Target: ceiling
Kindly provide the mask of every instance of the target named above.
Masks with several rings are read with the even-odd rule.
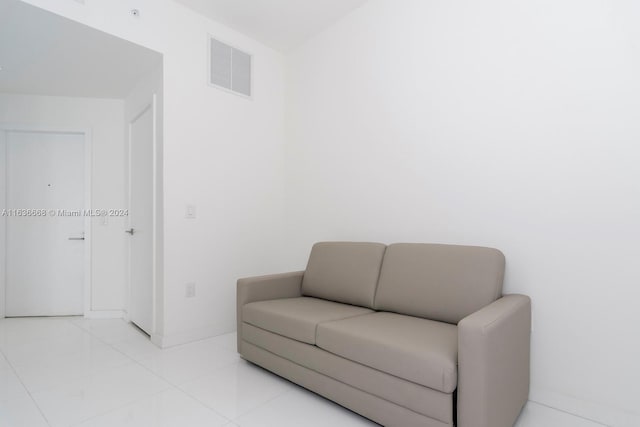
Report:
[[[162,60],[161,54],[16,0],[0,0],[0,86],[0,92],[57,96],[112,98],[124,98],[142,77],[160,64]]]
[[[342,17],[366,2],[368,0],[175,0],[188,7],[278,50],[286,51],[297,46],[329,26]]]

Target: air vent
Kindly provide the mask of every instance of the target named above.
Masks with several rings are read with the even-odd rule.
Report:
[[[209,83],[215,86],[244,96],[251,97],[252,88],[251,85],[251,73],[252,59],[251,55],[211,37],[209,46],[210,54]]]

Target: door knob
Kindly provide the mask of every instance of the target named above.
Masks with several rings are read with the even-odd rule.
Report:
[[[131,228],[131,229],[124,231],[127,233],[131,235],[134,235],[135,231],[134,228]]]
[[[83,232],[81,237],[69,237],[68,240],[75,241],[84,241],[85,239],[85,233]]]

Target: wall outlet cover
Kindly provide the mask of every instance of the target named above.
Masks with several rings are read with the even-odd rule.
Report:
[[[190,219],[195,219],[196,217],[196,209],[195,205],[187,205],[186,207],[185,218]]]
[[[185,296],[188,298],[192,298],[196,296],[196,284],[194,283],[187,283],[186,285],[185,292]]]

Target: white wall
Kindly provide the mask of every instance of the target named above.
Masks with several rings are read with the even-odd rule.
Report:
[[[119,100],[0,94],[0,124],[36,126],[40,128],[83,130],[90,130],[92,141],[92,209],[121,209],[125,207],[124,180],[124,102]],[[105,225],[100,217],[92,220],[92,267],[91,310],[96,311],[123,311],[125,302],[124,249],[124,218],[111,217]],[[4,185],[0,184],[0,188],[4,189]]]
[[[0,214],[0,319],[5,316],[5,310],[6,268],[6,217]],[[3,165],[6,165],[6,137],[4,132],[0,132],[0,169],[0,195],[0,212],[6,208],[6,171]]]
[[[201,16],[170,0],[121,0],[79,3],[66,0],[27,0],[30,3],[155,50],[164,55],[164,178],[164,327],[162,345],[169,345],[235,330],[235,282],[238,277],[281,270],[283,264],[284,184],[284,78],[283,59],[279,53],[253,40]],[[249,100],[207,86],[207,32],[254,55],[254,97]],[[198,215],[196,220],[185,220],[185,204],[196,204]],[[197,282],[197,297],[185,299],[185,284],[189,282]],[[129,12],[134,8],[141,10],[140,18],[133,18]]]
[[[287,222],[291,244],[290,269],[303,267],[311,244],[321,240],[410,241],[486,245],[500,248],[507,257],[506,293],[525,293],[533,298],[532,398],[613,425],[637,425],[640,399],[636,386],[640,381],[640,342],[638,338],[640,287],[640,90],[637,22],[640,9],[631,2],[587,0],[475,1],[373,0],[288,56],[287,79]]]

